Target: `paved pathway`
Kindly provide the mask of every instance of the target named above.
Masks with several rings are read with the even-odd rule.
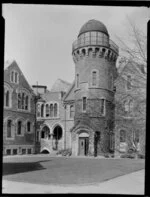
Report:
[[[98,183],[92,185],[78,186],[74,185],[70,186],[66,185],[65,186],[47,185],[33,184],[20,182],[16,182],[3,180],[3,188],[2,192],[5,193],[94,193],[123,194],[144,194],[144,176],[145,170],[141,170],[139,171],[122,176],[103,182],[98,184]]]

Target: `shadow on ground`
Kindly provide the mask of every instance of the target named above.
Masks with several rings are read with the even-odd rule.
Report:
[[[48,162],[52,160],[41,160],[43,161],[33,162],[26,162],[22,163],[18,162],[19,163],[15,162],[3,163],[3,176],[7,175],[11,175],[14,174],[27,172],[32,171],[47,169],[40,164],[42,162]]]

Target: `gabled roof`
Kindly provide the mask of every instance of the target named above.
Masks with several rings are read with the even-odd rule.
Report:
[[[9,69],[14,68],[20,73],[22,77],[23,77],[28,89],[34,94],[32,87],[30,86],[27,80],[21,70],[16,61],[16,60],[9,61],[9,60],[5,62],[4,67],[4,75],[5,77],[5,73],[9,71]]]
[[[50,91],[53,92],[62,92],[60,91],[64,92],[67,92],[71,84],[66,81],[65,81],[61,79],[57,79],[55,83],[53,85]]]
[[[66,94],[64,96],[63,100],[65,101],[74,100],[74,92],[75,84],[75,80],[74,80],[71,86],[70,87],[70,88]]]

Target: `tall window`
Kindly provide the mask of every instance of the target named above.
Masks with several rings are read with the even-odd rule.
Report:
[[[28,100],[29,100],[27,95],[25,98],[25,110],[28,110]]]
[[[120,142],[126,142],[126,131],[124,130],[120,130]]]
[[[22,121],[18,121],[17,128],[17,134],[20,135],[21,135],[22,131]]]
[[[11,132],[12,126],[12,120],[8,120],[7,123],[7,138],[11,138],[12,136]]]
[[[50,117],[53,117],[53,104],[50,104]]]
[[[19,73],[15,72],[15,83],[18,83],[18,74]]]
[[[11,82],[14,82],[14,71],[12,71],[11,74]]]
[[[96,71],[93,71],[92,74],[92,86],[96,86],[97,85],[96,82],[97,78],[97,74]]]
[[[18,109],[21,109],[21,95],[22,94],[18,93]]]
[[[25,106],[24,107],[25,101],[24,103],[25,99],[25,95],[26,94],[22,93],[22,98],[21,105],[23,110]]]
[[[46,117],[50,116],[49,115],[49,106],[50,105],[46,104]]]
[[[105,113],[105,100],[104,99],[100,99],[100,111],[101,115],[104,115]]]
[[[12,71],[10,75],[10,81],[13,83],[18,83],[19,81],[19,75],[17,71]]]
[[[79,74],[77,74],[76,77],[76,87],[79,88]]]
[[[70,118],[73,118],[74,116],[74,105],[71,105],[70,108]]]
[[[27,124],[27,132],[31,132],[31,122],[28,121]]]
[[[127,77],[127,90],[130,90],[131,88],[131,76],[129,74]]]
[[[83,97],[83,111],[86,111],[87,105],[87,98],[85,97]]]
[[[6,106],[9,107],[9,96],[10,94],[8,90],[6,93]]]
[[[54,107],[54,117],[57,117],[57,104],[55,102]]]
[[[132,112],[133,110],[133,100],[129,100],[129,104],[128,102],[129,106],[129,112]]]
[[[45,116],[44,115],[44,104],[42,104],[41,107],[41,117]]]

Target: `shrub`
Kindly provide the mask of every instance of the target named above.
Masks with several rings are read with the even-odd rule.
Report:
[[[104,156],[105,158],[109,158],[109,154],[105,153]]]
[[[141,154],[138,154],[138,158],[141,159],[145,159],[145,155]]]
[[[132,159],[136,157],[134,156],[136,155],[127,153],[122,155],[119,157],[124,158],[128,158]]]
[[[71,149],[61,149],[63,150],[59,150],[57,153],[58,156],[59,154],[63,156],[71,156],[72,154],[72,153]]]

